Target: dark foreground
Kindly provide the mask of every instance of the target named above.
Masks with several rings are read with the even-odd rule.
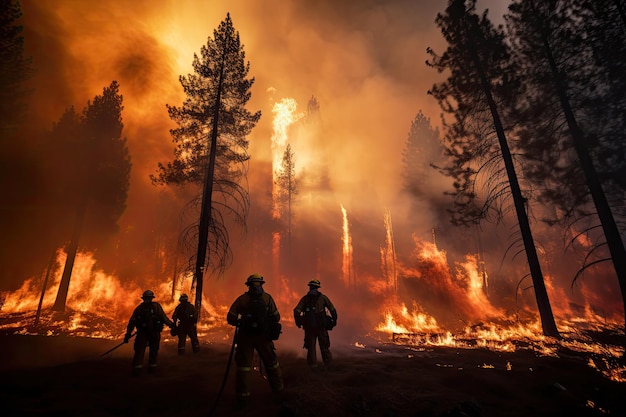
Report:
[[[574,356],[566,358],[542,357],[528,350],[511,353],[443,348],[415,350],[385,344],[363,348],[352,346],[335,346],[336,370],[311,372],[299,352],[281,351],[279,340],[278,351],[286,385],[282,399],[272,398],[267,383],[259,372],[253,374],[251,403],[244,409],[236,409],[233,392],[234,362],[231,368],[226,387],[213,416],[421,416],[425,417],[446,416],[495,417],[518,416],[626,416],[626,383],[612,382],[587,365],[585,358]],[[64,416],[69,417],[148,416],[207,417],[222,383],[230,351],[230,343],[204,344],[200,353],[178,356],[173,341],[162,343],[158,372],[134,377],[130,375],[131,343],[102,358],[101,354],[116,345],[116,341],[59,336],[49,337],[12,335],[0,337],[0,406],[2,416]]]

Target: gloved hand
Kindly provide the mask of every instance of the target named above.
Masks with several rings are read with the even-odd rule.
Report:
[[[128,343],[132,335],[127,333],[124,338],[124,343]]]

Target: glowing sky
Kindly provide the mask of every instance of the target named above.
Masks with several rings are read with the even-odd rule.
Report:
[[[250,75],[257,78],[249,108],[262,110],[264,117],[250,138],[254,159],[266,159],[268,151],[258,138],[267,137],[271,124],[271,102],[286,97],[294,98],[305,109],[309,96],[314,95],[319,99],[325,125],[334,138],[325,142],[329,154],[341,155],[335,162],[346,187],[360,181],[373,182],[378,192],[388,188],[389,182],[397,182],[399,165],[395,163],[405,141],[410,122],[420,108],[438,124],[439,107],[426,93],[438,77],[435,71],[425,66],[426,47],[443,50],[441,38],[433,22],[437,12],[445,7],[446,1],[323,1],[309,2],[287,1],[109,1],[91,2],[76,0],[45,2],[24,0],[23,4],[27,51],[33,55],[38,74],[38,92],[48,92],[48,100],[38,99],[37,108],[52,122],[68,105],[81,105],[114,79],[119,80],[125,99],[124,120],[134,162],[133,185],[153,171],[156,162],[171,158],[171,146],[167,130],[170,125],[164,105],[181,103],[181,91],[177,77],[190,72],[192,59],[228,12],[241,36],[251,67]]]

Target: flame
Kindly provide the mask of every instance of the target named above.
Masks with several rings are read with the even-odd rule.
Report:
[[[381,251],[381,262],[383,275],[387,283],[394,291],[398,291],[398,286],[397,267],[396,269],[397,262],[391,217],[391,213],[389,209],[386,209],[384,216],[384,224],[386,232],[385,237],[385,244],[381,246],[380,253]]]
[[[273,132],[271,141],[272,157],[273,183],[273,209],[272,213],[274,218],[280,218],[280,212],[277,206],[277,195],[276,180],[280,169],[288,138],[288,128],[303,117],[305,113],[296,113],[297,103],[293,98],[284,98],[273,105],[272,112],[275,115],[273,121]]]
[[[272,256],[273,270],[274,276],[279,276],[280,249],[281,239],[281,233],[276,231],[272,233]]]
[[[420,309],[417,303],[413,303],[413,310],[410,312],[404,303],[392,303],[384,314],[385,322],[378,325],[375,330],[390,333],[435,333],[441,331],[435,319],[422,311]],[[394,310],[393,306],[397,306],[400,305]]]
[[[61,333],[96,338],[116,338],[123,333],[128,320],[134,309],[141,301],[140,297],[144,289],[140,288],[134,283],[121,283],[118,277],[106,273],[96,267],[96,260],[92,252],[78,252],[74,263],[65,312],[49,311],[53,306],[64,269],[58,266],[63,266],[68,255],[62,250],[58,250],[55,263],[57,267],[49,284],[44,292],[42,305],[41,328],[36,329],[32,328],[32,317],[37,310],[42,293],[41,284],[34,277],[27,279],[19,289],[6,295],[0,309],[4,316],[8,313],[10,319],[0,327],[16,329],[15,333],[26,334],[44,334],[49,336]],[[191,281],[190,276],[183,275],[177,280],[180,284],[172,296],[172,282],[163,282],[152,287],[158,301],[166,312],[173,311],[182,292],[182,283]],[[211,329],[219,325],[215,317],[225,317],[227,306],[214,306],[210,299],[203,297],[203,308],[206,312],[205,316],[210,317],[199,325],[199,331]],[[136,294],[134,298],[127,295]]]
[[[424,241],[414,235],[415,249],[412,256],[416,266],[408,267],[398,262],[397,269],[403,278],[403,291],[396,291],[386,274],[392,258],[388,257],[392,245],[391,220],[388,211],[383,220],[386,232],[384,243],[381,247],[381,261],[382,279],[371,278],[368,287],[371,293],[384,300],[379,306],[381,320],[374,330],[390,335],[394,343],[413,346],[439,346],[489,349],[509,352],[529,347],[542,356],[558,356],[561,346],[571,350],[599,356],[598,361],[589,360],[589,365],[601,371],[606,377],[616,381],[626,381],[626,368],[617,360],[624,354],[624,347],[593,342],[590,338],[577,332],[580,323],[606,323],[606,319],[595,314],[589,303],[585,304],[583,316],[574,314],[568,304],[563,301],[555,303],[559,319],[559,326],[563,334],[572,334],[576,337],[557,340],[543,336],[540,319],[521,321],[515,316],[492,304],[486,291],[487,275],[477,254],[466,254],[463,262],[455,262],[453,271],[448,265],[446,252],[438,248],[436,244]],[[429,307],[433,308],[440,303],[432,303],[432,298],[443,300],[447,310],[451,306],[468,321],[476,323],[452,332],[436,320],[437,311],[429,312],[422,302],[430,301]],[[552,276],[546,275],[546,282],[551,298],[558,300],[567,300],[563,291],[554,288]],[[428,292],[411,291],[412,284],[418,284]],[[620,320],[616,319],[612,324],[616,329],[622,329]],[[507,363],[506,370],[512,370],[511,364]],[[492,368],[486,364],[481,368]],[[583,292],[587,291],[583,285]]]
[[[413,346],[440,346],[487,349],[510,352],[528,347],[540,355],[558,357],[561,348],[587,355],[589,365],[614,381],[626,381],[626,369],[618,360],[624,353],[624,346],[594,342],[591,337],[577,332],[580,327],[603,323],[604,328],[622,329],[620,320],[611,321],[596,314],[588,301],[583,309],[575,313],[565,302],[554,302],[560,332],[571,337],[557,340],[543,336],[541,324],[537,317],[521,321],[518,315],[493,305],[485,289],[485,273],[480,271],[481,262],[476,254],[466,254],[464,260],[449,265],[446,252],[432,243],[413,237],[415,245],[410,266],[405,265],[394,256],[391,216],[387,210],[383,219],[385,234],[383,238],[381,262],[381,276],[363,277],[365,291],[371,292],[378,304],[374,304],[379,320],[371,327],[383,337],[391,337],[394,343]],[[80,251],[76,258],[67,302],[68,314],[44,313],[41,328],[32,328],[30,320],[39,303],[42,290],[40,280],[31,277],[16,291],[3,295],[1,313],[10,315],[0,327],[15,329],[13,333],[56,335],[60,333],[99,338],[116,338],[120,335],[143,290],[134,283],[122,283],[116,276],[108,274],[97,268],[94,254]],[[173,291],[171,282],[164,282],[151,287],[166,311],[174,311],[179,296],[192,283],[191,274],[181,274]],[[228,307],[219,301],[203,297],[204,320],[199,326],[199,334],[207,335],[221,329]],[[352,253],[352,242],[346,209],[340,205],[343,217],[342,239],[343,247],[342,280],[347,287],[355,284]],[[42,307],[45,311],[52,306],[61,277],[66,254],[60,249],[56,257],[56,268],[44,293]],[[287,277],[276,275],[280,283],[275,299],[283,311],[296,304],[300,295],[293,290]],[[566,298],[564,292],[555,287],[551,276],[546,274],[546,282],[551,298],[558,300]],[[452,311],[465,325],[454,329],[444,315]],[[280,234],[273,233],[273,253],[280,245]],[[292,319],[284,314],[284,321],[292,325]],[[445,311],[438,309],[444,299]],[[583,294],[592,293],[583,285]],[[354,347],[365,348],[363,344],[356,342]]]
[[[115,318],[132,310],[134,302],[125,295],[129,293],[141,294],[141,290],[132,284],[122,285],[119,280],[115,277],[95,268],[96,261],[91,252],[79,252],[76,257],[73,270],[70,288],[66,305],[69,309],[80,312],[94,312],[94,307],[98,306],[102,316],[109,318]],[[2,306],[2,310],[15,313],[36,310],[39,303],[41,289],[36,288],[36,283],[33,277],[24,282],[21,288],[14,292],[8,294]],[[51,308],[54,302],[63,271],[62,268],[57,268],[51,283],[45,291],[42,308]],[[56,265],[64,265],[67,256],[64,251],[58,250],[56,258]]]
[[[342,228],[343,233],[342,236],[342,251],[343,255],[342,262],[342,274],[345,285],[350,287],[356,285],[356,281],[354,273],[353,262],[353,252],[352,241],[347,214],[347,210],[341,204],[342,218],[343,219]]]

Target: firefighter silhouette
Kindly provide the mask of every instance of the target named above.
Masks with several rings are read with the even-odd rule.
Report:
[[[134,349],[135,353],[132,362],[133,374],[137,375],[142,371],[146,347],[149,347],[149,372],[153,372],[156,368],[161,334],[164,324],[173,329],[174,323],[167,316],[164,312],[162,306],[157,302],[152,301],[155,297],[154,292],[150,290],[146,290],[142,295],[143,302],[136,307],[128,323],[124,342],[127,343],[132,336],[133,329],[137,328],[137,333],[134,344]]]
[[[328,331],[335,327],[337,320],[337,312],[334,306],[328,297],[320,291],[321,284],[319,280],[313,279],[308,284],[309,290],[307,294],[302,298],[294,309],[294,317],[296,325],[300,328],[304,328],[304,348],[307,349],[307,364],[312,368],[317,368],[317,364],[316,344],[319,343],[320,351],[324,365],[330,369],[332,362],[332,355],[330,351],[330,340]],[[330,312],[330,317],[326,312]]]
[[[179,305],[176,307],[172,316],[172,320],[176,326],[172,332],[178,336],[178,354],[182,356],[185,352],[186,339],[189,337],[193,352],[197,353],[200,347],[197,332],[197,321],[198,319],[195,306],[189,302],[188,294],[182,294],[179,298]]]
[[[237,368],[235,387],[238,404],[244,405],[250,396],[249,385],[249,379],[252,368],[253,355],[256,350],[267,372],[267,377],[271,390],[275,393],[280,393],[284,387],[283,379],[273,340],[277,339],[280,332],[280,315],[272,296],[263,290],[264,278],[258,274],[251,274],[245,284],[248,288],[247,292],[238,297],[231,306],[227,314],[227,322],[237,328],[236,335],[236,344],[235,360]]]

